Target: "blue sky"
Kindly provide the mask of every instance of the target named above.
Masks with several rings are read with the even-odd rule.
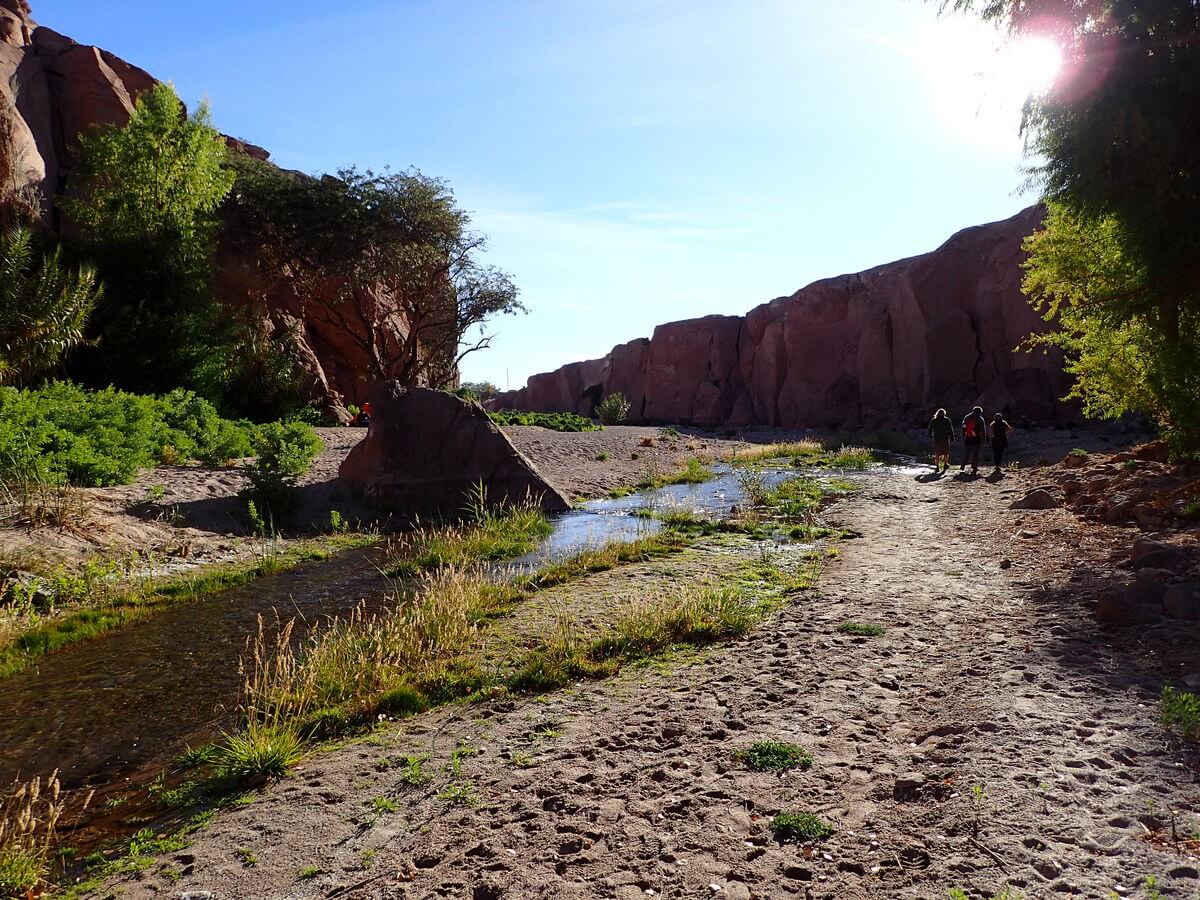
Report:
[[[934,4],[911,0],[488,0],[422,0],[262,3],[221,0],[33,0],[36,20],[83,42],[101,45],[174,85],[187,102],[208,96],[218,128],[268,148],[277,164],[314,173],[349,165],[418,169],[445,179],[491,241],[489,261],[514,275],[530,314],[497,320],[493,349],[468,358],[463,375],[518,387],[530,374],[605,353],[615,343],[647,335],[661,322],[713,313],[740,313],[822,277],[850,272],[934,248],[958,228],[1009,216],[1034,200],[1019,193],[1022,157],[1015,124],[1031,66],[991,64],[994,34],[966,18],[938,18]]]

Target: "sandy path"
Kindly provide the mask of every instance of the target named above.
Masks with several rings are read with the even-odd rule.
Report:
[[[251,806],[222,815],[190,848],[120,887],[126,897],[174,896],[194,888],[221,897],[499,898],[780,897],[931,899],[959,886],[981,897],[1009,882],[1031,897],[1146,896],[1135,886],[1149,873],[1161,877],[1162,897],[1196,897],[1198,860],[1155,847],[1141,839],[1174,809],[1182,833],[1200,827],[1196,761],[1165,737],[1155,721],[1154,700],[1165,678],[1200,669],[1196,626],[1100,634],[1085,613],[1079,585],[1108,553],[1108,531],[1081,531],[1063,511],[1018,514],[1005,508],[1024,481],[923,483],[897,475],[879,479],[830,514],[862,533],[824,573],[819,596],[805,595],[747,638],[689,665],[646,669],[529,702],[506,701],[428,714],[319,758]],[[732,751],[762,737],[798,741],[816,757],[812,770],[780,777],[752,773],[733,761]],[[780,809],[814,810],[839,830],[813,851],[772,841],[766,823]],[[428,753],[432,784],[408,787],[393,762],[411,753]],[[654,576],[655,571],[633,566],[592,585],[599,594]],[[845,619],[884,624],[884,637],[854,639],[834,630]],[[478,805],[454,805],[443,793],[450,783],[468,787]],[[472,748],[456,777],[442,770],[457,746]],[[371,811],[379,796],[394,797],[398,813]]]

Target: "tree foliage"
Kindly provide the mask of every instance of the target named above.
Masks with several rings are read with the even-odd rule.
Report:
[[[1200,0],[945,0],[942,6],[971,11],[1007,27],[1014,36],[1047,35],[1063,46],[1064,68],[1053,90],[1028,102],[1022,126],[1034,161],[1029,173],[1052,203],[1044,232],[1031,241],[1029,289],[1046,314],[1063,325],[1068,335],[1060,343],[1068,350],[1077,382],[1076,391],[1092,414],[1113,415],[1134,409],[1154,415],[1180,450],[1200,449],[1200,336],[1200,32]]]
[[[315,179],[248,158],[236,160],[237,181],[226,212],[235,222],[232,232],[258,253],[262,269],[290,279],[304,302],[321,304],[322,314],[333,318],[344,336],[355,343],[370,369],[360,374],[365,381],[395,378],[403,383],[446,387],[454,382],[462,356],[488,346],[492,338],[481,329],[494,316],[522,311],[515,286],[506,274],[481,262],[486,238],[470,229],[469,216],[456,205],[452,191],[442,182],[415,171],[380,174],[349,169]],[[468,341],[474,329],[480,335]]]
[[[63,263],[61,249],[56,246],[46,252],[40,249],[31,229],[19,226],[0,236],[0,385],[26,383],[50,370],[59,363],[65,353],[82,342],[87,319],[103,292],[94,270],[87,266],[72,269]]]
[[[126,127],[102,127],[80,137],[79,158],[85,186],[82,198],[63,202],[78,231],[77,249],[95,261],[106,283],[106,296],[94,315],[95,346],[81,359],[80,374],[99,384],[112,383],[145,391],[165,391],[179,385],[213,390],[204,382],[223,370],[230,344],[214,294],[212,258],[218,222],[216,212],[234,180],[224,165],[227,152],[221,135],[212,128],[208,106],[203,103],[189,119],[172,87],[162,83],[140,95]]]

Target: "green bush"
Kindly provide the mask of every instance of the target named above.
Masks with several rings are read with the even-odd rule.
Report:
[[[562,432],[583,432],[599,430],[601,428],[589,419],[572,413],[555,413],[527,412],[512,410],[504,410],[488,413],[494,424],[502,426],[538,426]]]
[[[222,418],[209,402],[189,391],[175,390],[162,398],[128,393],[110,388],[92,392],[66,382],[52,382],[34,391],[0,387],[0,479],[19,479],[50,484],[68,483],[79,486],[109,486],[133,481],[139,469],[151,468],[165,461],[199,460],[215,465],[252,454],[253,425]]]
[[[247,473],[251,483],[250,496],[274,517],[285,515],[291,508],[298,479],[307,472],[316,456],[320,453],[324,445],[311,427],[303,422],[293,421],[284,423],[269,423],[258,428],[253,440],[256,460]]]
[[[619,392],[613,392],[604,397],[596,407],[596,414],[603,425],[616,425],[625,422],[632,406],[625,395]]]

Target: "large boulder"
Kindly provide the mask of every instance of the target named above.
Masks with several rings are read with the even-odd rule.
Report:
[[[761,424],[788,427],[890,427],[924,422],[936,407],[966,409],[977,402],[990,410],[1007,410],[1015,420],[1065,422],[1075,418],[1075,408],[1058,402],[1068,389],[1060,355],[1012,352],[1027,335],[1047,327],[1021,292],[1022,240],[1040,225],[1043,210],[1035,205],[1007,220],[962,230],[935,251],[854,274],[822,280],[756,308],[744,316],[710,316],[657,326],[652,337],[617,346],[604,358],[570,365],[529,378],[528,388],[499,395],[494,405],[541,411],[579,410],[581,386],[600,382],[605,393],[620,391],[631,400],[631,418],[712,426]]]
[[[564,494],[543,478],[478,405],[445,392],[421,388],[405,389],[395,380],[375,385],[370,394],[372,421],[365,438],[353,448],[339,470],[340,477],[375,505],[412,518],[450,518],[460,515],[481,482],[489,505],[535,502],[547,513],[563,512],[571,507]]]

